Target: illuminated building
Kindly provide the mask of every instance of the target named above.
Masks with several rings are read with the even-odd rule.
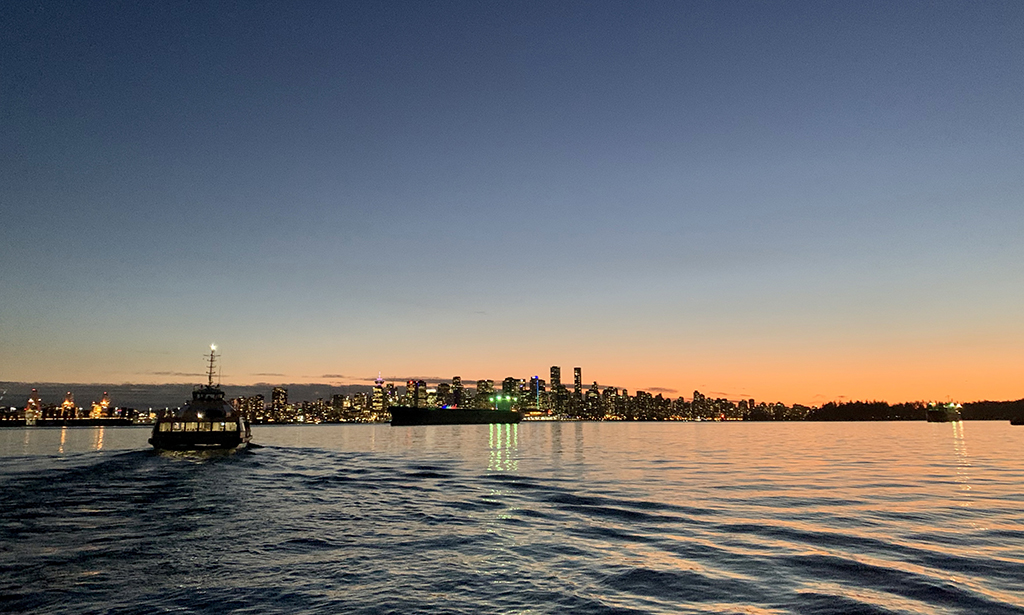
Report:
[[[513,401],[513,405],[517,405],[518,401],[520,389],[520,381],[513,377],[506,377],[502,383],[502,395],[509,398]]]
[[[475,394],[472,400],[472,408],[477,409],[487,409],[492,406],[493,388],[493,380],[478,380],[476,386]]]
[[[568,397],[566,389],[561,382],[559,365],[550,367],[550,376],[551,380],[549,400],[549,409],[556,414],[560,415],[565,413]]]
[[[437,385],[436,392],[436,406],[446,407],[449,403],[451,392],[451,385],[443,382]]]
[[[583,397],[582,396],[582,390],[581,367],[574,367],[574,395],[579,398]]]
[[[592,419],[598,419],[603,418],[604,413],[600,407],[600,394],[596,380],[588,390],[584,402],[585,417]]]
[[[371,414],[381,415],[384,412],[386,403],[387,403],[384,386],[384,381],[379,372],[372,391],[372,399],[370,407]]]
[[[263,421],[266,413],[265,402],[265,398],[261,393],[249,398],[249,406],[247,410],[247,416],[250,421],[256,419]]]
[[[411,407],[427,407],[427,388],[424,380],[409,380],[406,385],[405,404]]]
[[[414,397],[415,407],[428,407],[428,394],[427,385],[424,380],[417,380],[415,384],[415,395]]]
[[[521,409],[526,410],[538,410],[541,406],[542,400],[542,396],[545,392],[545,381],[538,376],[534,376],[530,378],[527,394],[524,399],[521,399],[520,404]]]
[[[464,398],[465,394],[461,378],[460,376],[454,376],[452,380],[452,385],[451,398],[448,405],[454,407],[461,407],[464,403]]]
[[[288,394],[286,388],[278,387],[272,388],[271,403],[271,420],[277,422],[281,421],[285,414],[288,407]]]

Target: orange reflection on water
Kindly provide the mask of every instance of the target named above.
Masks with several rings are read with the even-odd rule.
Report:
[[[969,470],[971,466],[971,462],[968,454],[966,441],[964,433],[964,426],[962,421],[957,421],[952,423],[953,429],[953,445],[956,464],[956,482],[960,484],[960,494],[963,499],[958,505],[968,507],[972,505],[972,500],[968,497],[971,490]]]

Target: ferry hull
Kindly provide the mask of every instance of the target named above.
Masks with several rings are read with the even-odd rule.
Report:
[[[959,410],[951,410],[943,408],[938,409],[927,409],[927,422],[957,422],[962,420],[961,414]]]
[[[249,441],[249,437],[243,434],[236,433],[196,432],[157,432],[148,440],[155,449],[180,451],[193,450],[228,449],[244,447]]]

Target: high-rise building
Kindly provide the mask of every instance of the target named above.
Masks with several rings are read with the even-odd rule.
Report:
[[[560,371],[560,366],[552,366],[550,369],[550,384],[552,391],[557,390],[561,386]]]
[[[520,403],[520,407],[525,410],[537,410],[541,407],[546,390],[546,386],[545,380],[539,378],[539,376],[532,376],[526,394]]]
[[[581,367],[574,367],[574,395],[578,397],[582,397],[582,390]]]
[[[460,376],[453,376],[452,382],[451,399],[449,403],[450,406],[457,407],[463,406],[465,401],[464,398],[465,396],[463,384]]]
[[[437,385],[436,391],[437,405],[439,406],[446,407],[450,403],[451,393],[451,385],[444,382],[442,382]]]
[[[278,387],[272,388],[271,405],[271,411],[270,416],[272,421],[279,422],[283,419],[288,403],[288,394],[286,388]]]
[[[603,418],[604,412],[601,411],[600,402],[600,393],[596,380],[587,391],[584,403],[585,413],[585,417],[592,419],[599,419]]]
[[[379,373],[372,391],[372,398],[370,408],[371,413],[380,416],[386,408],[386,405],[389,403],[384,386],[384,381]]]
[[[250,421],[264,421],[266,412],[265,403],[265,399],[263,394],[258,394],[248,399],[249,403],[247,411],[247,415]]]
[[[406,405],[413,407],[427,407],[427,386],[425,380],[408,380],[406,388]]]

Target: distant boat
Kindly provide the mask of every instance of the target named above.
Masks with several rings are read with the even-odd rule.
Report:
[[[389,408],[392,417],[391,426],[468,424],[519,423],[522,419],[522,413],[512,410],[490,409],[435,408],[400,406],[393,406]]]
[[[940,404],[936,404],[932,402],[927,409],[927,422],[957,422],[962,420],[961,411],[961,405],[952,403]]]
[[[215,346],[210,347],[208,385],[197,385],[192,392],[192,400],[183,407],[161,416],[154,425],[150,442],[157,450],[189,450],[232,449],[247,446],[252,438],[248,421],[224,400],[225,395],[218,385],[214,385]]]

